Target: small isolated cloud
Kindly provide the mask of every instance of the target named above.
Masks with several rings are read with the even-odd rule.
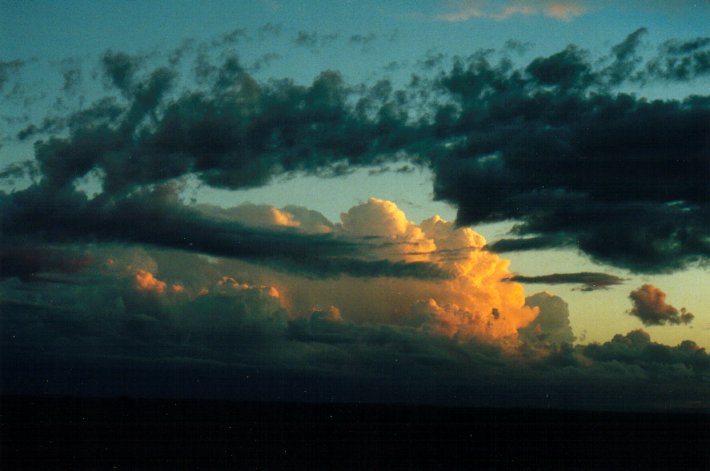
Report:
[[[686,324],[690,323],[694,317],[693,313],[687,312],[685,308],[678,309],[671,305],[666,303],[666,293],[651,284],[644,284],[639,288],[631,292],[629,296],[634,306],[628,313],[639,318],[645,325]]]
[[[556,273],[547,275],[533,276],[515,275],[507,280],[512,281],[531,284],[535,283],[546,284],[583,284],[582,291],[589,291],[608,288],[610,286],[621,284],[623,279],[614,275],[604,273],[588,272],[581,272],[577,273]]]
[[[249,40],[250,37],[246,28],[237,28],[221,35],[216,39],[211,42],[215,46],[234,45],[242,41]]]
[[[359,34],[351,35],[348,39],[349,44],[359,47],[361,52],[369,52],[373,50],[373,43],[378,40],[378,36],[371,32],[367,34]]]
[[[314,31],[304,31],[300,30],[292,40],[295,45],[307,48],[315,52],[320,47],[328,46],[339,38],[339,33],[320,34]]]
[[[458,10],[436,16],[436,20],[448,22],[463,22],[478,18],[490,19],[498,21],[504,21],[516,16],[526,16],[541,15],[561,21],[569,21],[586,13],[588,8],[580,2],[551,1],[545,2],[513,1],[493,3],[494,2],[476,1],[460,2]]]
[[[267,37],[279,37],[282,33],[284,28],[282,24],[274,24],[269,22],[269,23],[264,24],[258,28],[259,39],[263,40]]]
[[[12,76],[16,76],[25,64],[25,61],[19,60],[11,60],[9,61],[0,61],[0,90],[1,92]]]

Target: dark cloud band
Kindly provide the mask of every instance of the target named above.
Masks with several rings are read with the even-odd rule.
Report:
[[[617,86],[639,86],[652,82],[686,82],[709,75],[710,39],[667,40],[649,60],[642,53],[644,29],[638,29],[599,60],[575,45],[519,67],[508,58],[498,60],[488,51],[480,51],[465,59],[456,57],[450,70],[442,70],[439,62],[431,65],[438,75],[415,78],[401,91],[385,80],[371,86],[348,86],[337,72],[324,71],[307,87],[287,80],[258,83],[232,53],[215,66],[206,52],[198,52],[195,64],[197,90],[176,92],[177,69],[170,65],[146,71],[147,58],[109,51],[100,59],[106,80],[118,93],[67,117],[55,117],[21,131],[22,137],[67,132],[36,143],[35,156],[44,182],[13,199],[15,223],[38,226],[30,217],[34,203],[21,207],[30,196],[48,201],[62,197],[77,179],[91,173],[101,176],[105,198],[117,200],[141,187],[192,174],[211,186],[235,189],[266,185],[274,175],[297,172],[341,174],[353,168],[408,158],[433,169],[435,198],[456,204],[459,224],[517,220],[516,237],[499,241],[490,247],[498,251],[575,246],[596,260],[639,272],[658,272],[678,269],[710,258],[710,187],[706,184],[710,168],[710,96],[696,95],[683,99],[651,100],[615,91]],[[39,231],[49,237],[54,227],[46,226]],[[315,40],[303,32],[306,46]],[[16,167],[1,172],[16,175]],[[109,223],[101,229],[108,237]]]
[[[588,291],[607,288],[610,286],[621,284],[624,280],[617,276],[604,273],[586,272],[580,272],[578,273],[559,273],[537,276],[530,276],[516,275],[508,279],[509,281],[532,284],[534,283],[545,284],[579,284],[583,285],[583,289]]]

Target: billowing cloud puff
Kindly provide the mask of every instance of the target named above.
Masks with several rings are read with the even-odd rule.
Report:
[[[547,292],[541,292],[526,298],[526,305],[539,308],[539,315],[526,327],[519,329],[520,336],[527,342],[534,344],[539,343],[547,344],[551,345],[556,344],[571,343],[575,340],[569,320],[569,312],[567,303],[560,297]]]
[[[147,271],[143,270],[138,270],[135,276],[135,285],[137,289],[142,291],[149,292],[153,292],[159,294],[163,294],[166,287],[166,283],[162,281],[155,278],[153,274]]]
[[[645,284],[628,294],[634,306],[628,313],[638,318],[646,325],[661,325],[670,324],[674,325],[690,323],[694,317],[693,313],[687,312],[685,308],[678,309],[671,305],[666,303],[666,293],[651,284]]]
[[[346,278],[327,281],[282,277],[283,292],[288,306],[295,315],[304,315],[326,306],[337,306],[344,319],[366,322],[381,322],[414,326],[425,330],[462,338],[474,337],[494,339],[516,339],[517,329],[526,325],[536,316],[536,310],[525,305],[522,285],[502,281],[512,274],[508,271],[509,261],[482,249],[486,243],[484,237],[467,227],[459,227],[436,216],[417,224],[408,220],[403,212],[392,202],[371,197],[367,202],[354,207],[341,215],[341,223],[335,226],[334,233],[351,237],[356,236],[369,242],[373,256],[393,262],[426,263],[438,267],[451,276],[438,280],[385,278],[375,280]]]

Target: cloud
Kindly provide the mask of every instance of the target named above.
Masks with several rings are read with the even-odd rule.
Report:
[[[435,196],[458,206],[458,223],[467,224],[511,219],[523,222],[514,229],[520,239],[505,239],[493,247],[506,250],[574,245],[597,260],[644,273],[677,269],[706,258],[710,252],[707,239],[706,186],[698,176],[707,172],[705,129],[710,117],[706,97],[695,96],[682,100],[650,101],[621,93],[604,92],[619,78],[606,67],[597,69],[585,51],[570,46],[557,54],[534,59],[523,69],[511,69],[508,62],[492,63],[485,54],[456,62],[449,72],[441,77],[440,85],[454,96],[455,107],[441,106],[437,117],[441,126],[436,133],[450,137],[448,149],[432,161],[435,176]],[[617,64],[634,67],[632,37],[616,49]],[[680,162],[671,174],[663,170],[672,162]],[[632,173],[638,176],[632,181],[622,176]]]
[[[259,38],[263,40],[268,37],[276,37],[280,36],[283,31],[283,24],[274,24],[269,22],[262,25],[258,28]]]
[[[540,343],[550,345],[570,344],[575,340],[569,319],[569,311],[567,303],[561,298],[545,291],[526,298],[526,305],[532,307],[537,307],[539,310],[539,314],[529,325],[519,329],[519,333],[522,339],[527,342],[532,344],[536,344]]]
[[[546,275],[534,276],[514,275],[508,280],[523,283],[532,284],[536,283],[549,284],[582,284],[583,291],[589,291],[601,289],[605,289],[610,286],[621,284],[624,280],[614,275],[603,273],[583,272],[577,273],[558,273]]]
[[[580,2],[567,2],[553,1],[535,2],[519,1],[493,2],[469,0],[465,2],[460,2],[460,8],[455,12],[437,15],[435,19],[441,21],[457,23],[479,18],[490,19],[498,21],[504,21],[516,16],[543,15],[547,17],[562,21],[569,21],[588,12],[586,6]]]
[[[281,58],[281,55],[276,53],[266,53],[255,60],[252,64],[252,70],[257,71],[262,70],[266,68],[274,61]]]
[[[648,34],[647,28],[643,27],[628,35],[626,39],[612,48],[611,55],[613,62],[601,73],[605,74],[610,85],[616,85],[624,82],[642,61],[639,51],[642,39]]]
[[[603,364],[609,364],[615,361],[626,366],[629,371],[636,368],[636,373],[655,380],[663,378],[667,380],[673,378],[681,383],[683,377],[690,378],[699,378],[701,384],[705,379],[710,367],[710,357],[703,348],[689,340],[683,341],[676,346],[663,345],[652,341],[650,335],[642,330],[635,330],[624,335],[618,334],[613,337],[611,341],[600,344],[591,344],[579,347],[579,351],[586,357],[593,361]]]
[[[555,2],[547,5],[544,10],[544,15],[563,21],[569,21],[574,18],[583,15],[587,12],[587,8],[581,2]]]
[[[666,41],[659,46],[658,53],[646,65],[644,70],[638,72],[635,78],[643,82],[659,78],[669,82],[683,82],[710,74],[710,37],[700,37],[689,40],[680,40],[674,39]]]
[[[141,65],[142,58],[138,57],[134,57],[122,52],[115,52],[108,50],[102,55],[101,64],[105,75],[112,85],[124,93],[128,93],[133,86],[135,76]]]
[[[218,39],[212,41],[213,46],[222,46],[229,45],[227,46],[235,45],[243,41],[246,41],[251,39],[246,28],[236,28],[232,30],[219,36]]]
[[[90,264],[91,258],[86,254],[68,249],[54,248],[40,246],[3,244],[4,246],[0,251],[0,279],[16,277],[24,281],[42,280],[44,275],[59,273],[69,274],[81,271]]]
[[[431,278],[405,279],[400,277],[366,278],[356,279],[345,277],[336,280],[314,279],[289,276],[286,272],[274,278],[271,274],[264,278],[277,286],[291,314],[301,316],[330,305],[337,308],[342,318],[349,321],[384,323],[407,326],[463,339],[473,337],[515,342],[518,327],[525,325],[536,315],[535,310],[524,306],[524,296],[520,285],[500,281],[511,274],[507,270],[509,261],[481,249],[485,244],[484,238],[469,228],[460,228],[435,216],[418,224],[411,222],[394,203],[371,197],[367,202],[356,206],[341,215],[341,223],[329,227],[332,233],[369,241],[369,252],[363,256],[395,263],[418,264],[429,264],[450,275],[444,278]],[[317,218],[315,227],[323,226]]]
[[[667,272],[703,262],[709,258],[706,138],[710,131],[710,109],[707,96],[695,95],[682,99],[652,100],[615,91],[616,87],[665,82],[671,76],[688,83],[706,74],[701,57],[709,45],[703,38],[665,42],[658,50],[664,60],[643,59],[643,27],[628,35],[599,60],[577,45],[521,65],[483,50],[455,60],[449,70],[442,70],[440,57],[432,56],[432,76],[418,77],[399,91],[386,79],[372,85],[348,84],[338,72],[324,71],[307,86],[288,80],[260,82],[249,74],[235,55],[227,54],[217,66],[198,54],[195,66],[200,80],[197,88],[181,90],[178,69],[163,66],[148,71],[145,58],[108,50],[100,61],[114,94],[67,116],[50,117],[21,131],[22,138],[50,136],[35,143],[35,158],[43,179],[41,198],[62,198],[80,178],[95,174],[100,181],[104,200],[118,199],[146,186],[161,184],[189,175],[213,187],[240,189],[268,184],[275,175],[308,173],[323,176],[344,174],[358,167],[398,163],[426,165],[434,172],[434,197],[456,205],[458,225],[510,220],[517,222],[514,232],[488,247],[495,251],[576,247],[597,261],[638,272]]]
[[[62,90],[67,95],[72,96],[76,95],[82,85],[83,72],[81,60],[74,58],[69,58],[61,61],[60,66],[63,81]]]
[[[539,236],[520,238],[506,238],[500,239],[486,247],[493,252],[502,253],[514,251],[518,251],[537,250],[564,247],[573,245],[572,241],[568,240],[564,236],[556,235],[547,235],[543,236]]]
[[[669,324],[673,325],[688,324],[694,319],[694,315],[682,307],[680,311],[673,306],[665,302],[666,294],[658,288],[650,284],[645,284],[628,294],[632,302],[634,307],[628,312],[632,315],[639,318],[645,325],[662,325]]]
[[[21,69],[27,64],[24,60],[17,60],[0,61],[0,91],[3,91],[7,83],[13,78],[18,75]]]
[[[319,47],[324,47],[336,41],[339,37],[339,33],[333,33],[323,34],[313,31],[304,31],[300,30],[292,41],[295,45],[307,48],[313,52],[317,52]]]
[[[43,203],[30,208],[26,201],[40,202],[39,188],[34,187],[5,199],[2,223],[9,240],[42,243],[41,233],[49,240],[75,244],[98,243],[130,243],[230,258],[242,263],[237,273],[251,273],[252,280],[278,287],[290,314],[303,315],[320,306],[336,306],[344,318],[401,324],[463,338],[475,337],[515,341],[518,328],[526,325],[536,316],[536,310],[526,307],[521,284],[503,280],[510,277],[509,261],[483,249],[486,243],[484,238],[469,228],[459,227],[436,216],[417,224],[410,221],[394,203],[374,198],[343,213],[339,224],[333,224],[317,212],[298,207],[277,208],[248,204],[227,209],[201,205],[188,207],[178,200],[174,188],[158,188],[150,192],[137,192],[117,200],[97,196],[91,200],[76,192],[69,192],[53,202],[64,211]],[[157,266],[131,264],[139,270],[134,277],[135,285],[147,292],[166,293],[171,286],[155,275]]]
[[[191,207],[180,203],[175,186],[166,186],[138,191],[116,199],[100,194],[90,201],[84,194],[74,190],[58,193],[44,186],[34,186],[8,196],[0,195],[3,234],[12,240],[27,241],[34,240],[36,234],[52,242],[121,242],[151,245],[255,261],[319,277],[330,277],[345,274],[365,277],[369,276],[416,277],[442,279],[450,275],[435,265],[429,262],[364,258],[362,254],[369,254],[369,241],[356,238],[336,237],[328,233],[328,227],[308,226],[309,222],[319,219],[314,214],[295,209],[306,216],[305,228],[313,233],[286,230],[300,225],[290,213],[270,208],[256,208],[247,206],[229,211]],[[46,192],[50,192],[54,198],[50,204]]]
[[[362,52],[368,52],[372,50],[372,43],[377,40],[377,36],[373,33],[369,33],[367,34],[359,34],[351,35],[348,39],[349,43],[360,47]]]
[[[634,331],[600,344],[572,345],[566,303],[550,293],[538,293],[525,301],[540,308],[540,315],[530,326],[520,329],[521,344],[513,348],[478,337],[449,336],[443,331],[386,319],[355,322],[337,307],[327,305],[296,316],[289,314],[280,288],[210,271],[228,268],[222,261],[212,262],[193,254],[151,252],[119,246],[104,246],[94,253],[94,263],[79,275],[84,281],[71,285],[0,282],[2,320],[3,390],[26,393],[122,394],[165,395],[178,393],[196,397],[286,400],[414,401],[441,404],[623,409],[665,408],[673,404],[707,407],[710,355],[689,340],[672,347],[655,343],[645,331]],[[98,262],[113,253],[112,263]],[[421,313],[415,309],[409,315],[415,317]]]

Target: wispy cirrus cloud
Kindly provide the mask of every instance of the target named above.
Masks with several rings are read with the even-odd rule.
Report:
[[[556,1],[540,2],[518,1],[497,2],[472,0],[458,3],[457,8],[450,12],[437,15],[435,20],[455,23],[468,21],[474,19],[489,19],[497,21],[504,21],[516,16],[527,16],[540,15],[561,21],[570,21],[575,18],[583,15],[588,11],[588,7],[581,2],[571,1]]]

